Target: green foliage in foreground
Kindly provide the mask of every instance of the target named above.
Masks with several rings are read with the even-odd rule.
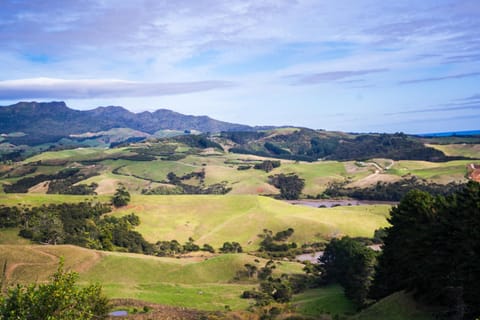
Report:
[[[392,226],[386,229],[387,233],[384,242],[383,252],[380,257],[372,293],[375,298],[382,297],[400,290],[413,291],[417,297],[430,304],[445,308],[445,316],[457,319],[476,319],[480,314],[480,271],[478,265],[480,254],[480,183],[470,182],[464,189],[446,197],[434,197],[422,191],[411,191],[391,212],[390,222]]]
[[[0,298],[0,311],[1,319],[16,319],[35,320],[39,319],[58,320],[73,320],[106,319],[109,310],[108,300],[103,294],[100,286],[96,284],[90,285],[84,288],[80,288],[76,286],[77,274],[73,272],[65,272],[63,269],[63,261],[61,261],[58,269],[51,278],[50,283],[44,284],[18,285],[8,290],[7,296]]]

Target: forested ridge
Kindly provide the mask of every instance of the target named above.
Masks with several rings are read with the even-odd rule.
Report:
[[[229,152],[275,157],[282,159],[305,161],[315,161],[319,159],[330,160],[362,160],[374,158],[387,158],[395,160],[415,160],[438,161],[447,161],[462,158],[460,157],[448,157],[443,152],[427,146],[418,138],[401,133],[389,134],[335,134],[303,128],[290,133],[270,135],[266,132],[222,132],[221,137],[232,141],[236,144]]]

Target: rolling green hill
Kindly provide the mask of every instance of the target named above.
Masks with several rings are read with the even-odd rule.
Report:
[[[264,265],[266,260],[243,254],[233,254],[216,256],[207,258],[203,257],[186,259],[164,258],[122,253],[102,252],[71,246],[0,245],[0,261],[7,261],[6,280],[7,286],[16,283],[44,282],[57,269],[59,257],[64,257],[66,268],[80,273],[80,284],[100,282],[109,298],[133,298],[156,303],[206,310],[224,310],[226,304],[234,310],[244,310],[251,301],[239,298],[242,292],[255,286],[256,282],[237,283],[233,279],[237,271],[243,269],[245,263]],[[297,263],[285,262],[278,262],[275,274],[287,273],[288,274],[301,273],[302,265]]]
[[[177,196],[133,196],[131,203],[126,207],[114,211],[114,216],[120,216],[133,212],[140,217],[141,223],[137,230],[150,242],[174,239],[184,243],[191,236],[200,244],[207,243],[218,249],[225,241],[237,241],[245,248],[249,250],[256,249],[260,240],[257,235],[265,228],[275,231],[285,230],[290,227],[294,228],[295,232],[291,239],[299,243],[324,240],[343,235],[372,237],[374,230],[388,225],[386,219],[390,206],[384,205],[342,207],[328,208],[315,208],[293,205],[266,197],[256,196],[227,196],[202,195],[192,196],[181,195]]]

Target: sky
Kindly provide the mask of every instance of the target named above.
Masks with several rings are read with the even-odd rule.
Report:
[[[269,1],[253,0],[227,1],[211,0],[81,0],[0,0],[0,105],[9,105],[19,101],[65,101],[69,107],[82,110],[111,105],[122,106],[133,112],[149,111],[164,108],[187,114],[206,115],[219,120],[250,125],[290,125],[321,129],[354,132],[391,132],[424,133],[480,129],[480,0],[403,0],[389,1],[367,0],[273,0]]]

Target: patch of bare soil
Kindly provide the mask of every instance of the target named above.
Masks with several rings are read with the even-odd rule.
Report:
[[[96,190],[97,194],[101,195],[106,194],[112,194],[114,193],[119,180],[110,178],[105,178],[107,179],[102,179],[102,180],[98,182],[98,186]]]
[[[34,186],[30,188],[29,187],[28,193],[38,193],[45,194],[47,193],[50,182],[51,181],[43,181]]]
[[[354,182],[347,185],[347,187],[352,188],[359,187],[357,188],[362,188],[370,186],[375,184],[378,182],[385,182],[390,183],[395,182],[402,179],[401,178],[401,177],[394,175],[387,174],[383,174],[381,173],[377,170],[376,172],[364,178]]]
[[[475,164],[471,163],[473,164],[468,165],[467,169],[468,171],[468,175],[471,180],[478,182],[480,182],[480,166],[479,164]]]

